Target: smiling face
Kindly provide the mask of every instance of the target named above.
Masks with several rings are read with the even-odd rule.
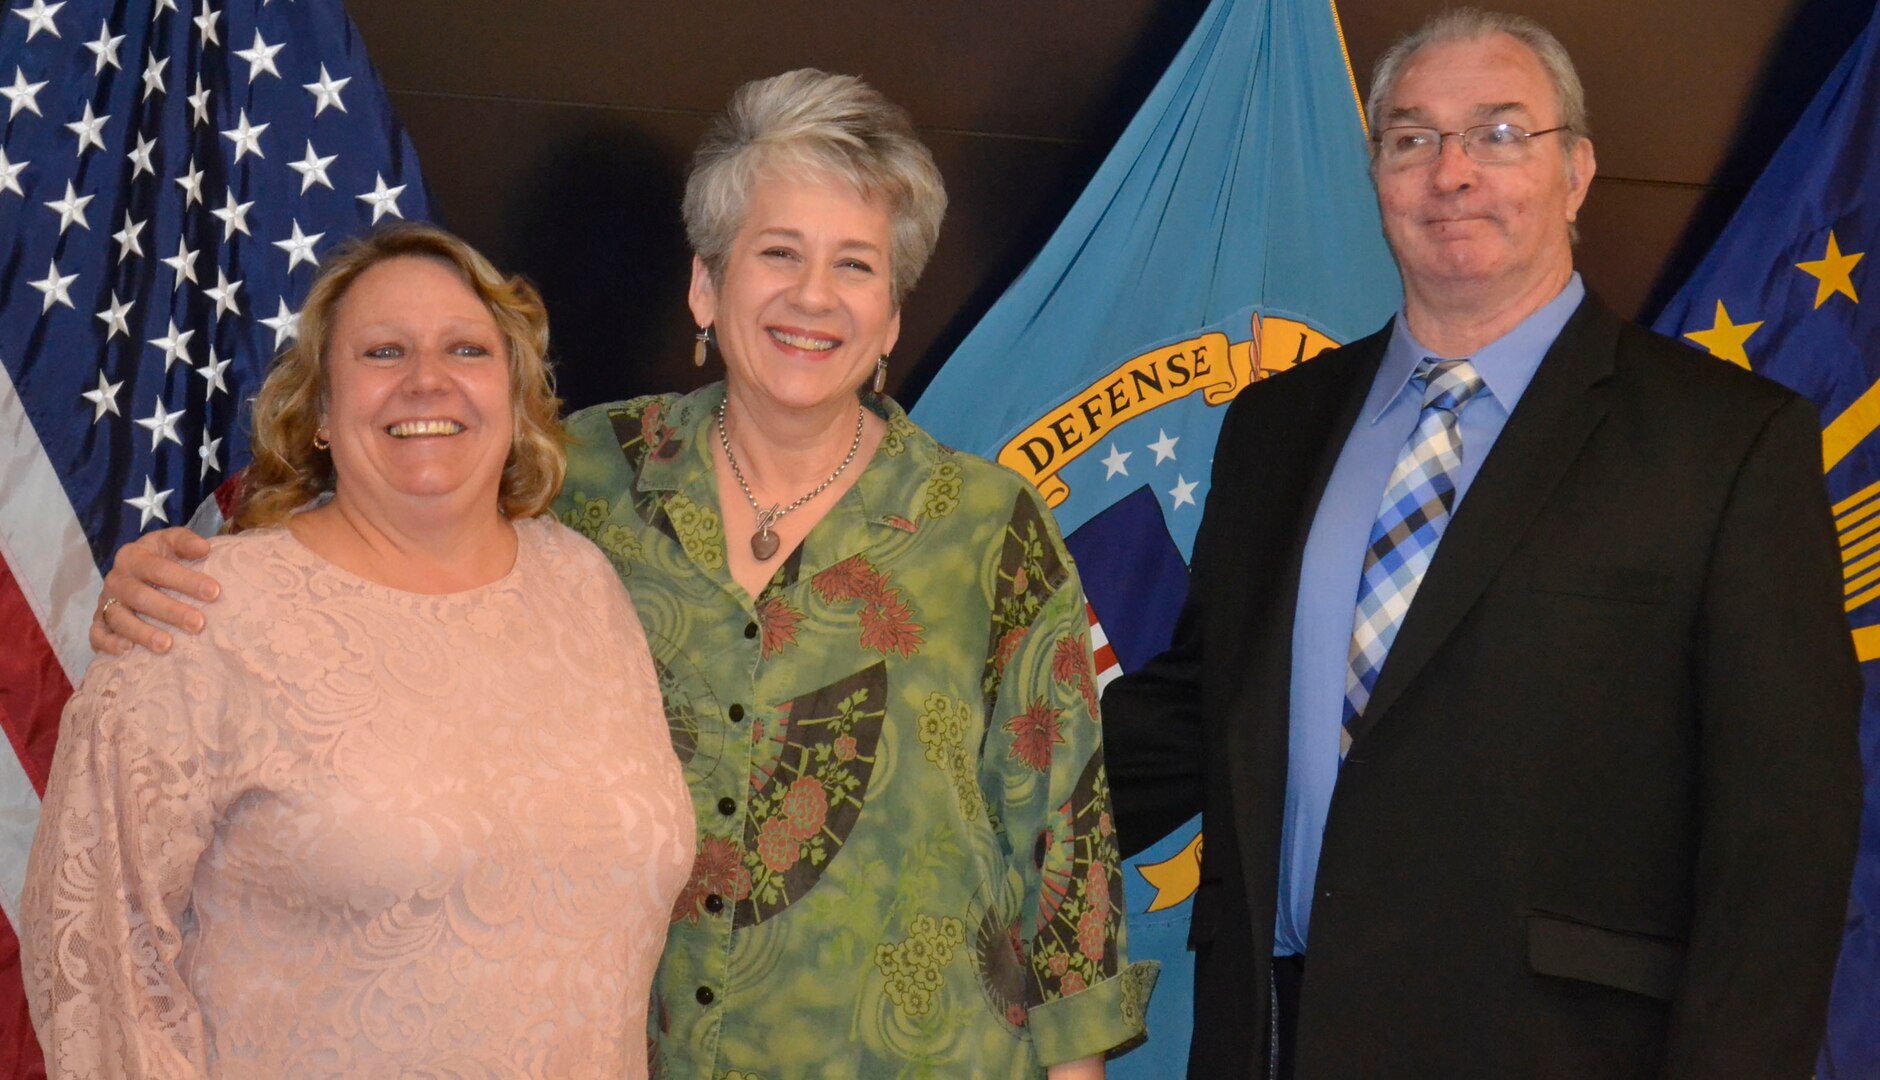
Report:
[[[1397,168],[1379,165],[1374,175],[1385,232],[1402,272],[1408,305],[1443,297],[1492,294],[1496,299],[1540,293],[1543,304],[1563,286],[1572,269],[1570,229],[1595,171],[1591,141],[1582,138],[1567,150],[1563,132],[1529,140],[1525,161],[1482,165],[1465,155],[1457,138],[1446,138],[1436,162]],[[1411,55],[1380,113],[1381,126],[1424,125],[1451,132],[1486,123],[1508,122],[1536,132],[1561,124],[1555,91],[1540,61],[1526,45],[1503,33],[1479,39],[1433,43]]]
[[[326,349],[327,399],[323,428],[330,440],[336,479],[335,499],[394,515],[416,511],[480,512],[494,508],[514,429],[507,347],[491,313],[452,267],[435,259],[401,256],[376,264],[359,275],[339,303]]]
[[[881,356],[892,351],[901,322],[892,300],[889,259],[893,227],[886,207],[839,181],[766,176],[756,181],[747,200],[745,218],[725,259],[722,280],[714,282],[701,260],[694,259],[689,305],[700,325],[710,325],[726,363],[728,393],[759,407],[814,411],[841,404],[852,413],[855,393]]]

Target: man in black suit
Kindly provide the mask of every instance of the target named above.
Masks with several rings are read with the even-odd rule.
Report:
[[[1858,672],[1841,612],[1838,553],[1822,480],[1818,419],[1806,403],[1778,386],[1621,321],[1586,291],[1572,267],[1572,224],[1596,169],[1579,82],[1560,43],[1526,18],[1451,11],[1404,39],[1380,62],[1370,97],[1374,184],[1406,293],[1400,315],[1379,333],[1253,385],[1230,407],[1221,430],[1211,494],[1193,554],[1190,595],[1170,652],[1110,687],[1103,701],[1110,772],[1125,851],[1137,851],[1198,811],[1207,837],[1190,938],[1197,965],[1192,1076],[1411,1077],[1808,1077],[1842,928],[1859,812]]]

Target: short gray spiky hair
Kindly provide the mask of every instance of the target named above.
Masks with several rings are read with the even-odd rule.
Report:
[[[948,199],[930,151],[915,135],[907,114],[857,77],[804,68],[744,84],[735,91],[724,113],[715,118],[694,154],[684,193],[683,214],[689,243],[715,281],[721,281],[727,256],[744,218],[752,186],[763,171],[828,175],[846,181],[867,197],[884,199],[892,223],[891,292],[897,308],[919,279],[935,246]]]
[[[1551,80],[1560,110],[1559,123],[1570,130],[1562,133],[1562,146],[1570,150],[1576,141],[1591,134],[1584,89],[1566,49],[1553,34],[1532,19],[1519,15],[1467,7],[1445,10],[1397,40],[1382,56],[1374,68],[1368,107],[1368,119],[1373,135],[1379,130],[1382,113],[1407,62],[1420,49],[1435,44],[1479,40],[1498,33],[1508,35],[1530,48]]]

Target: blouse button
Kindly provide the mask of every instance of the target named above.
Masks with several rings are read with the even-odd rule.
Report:
[[[757,623],[749,621],[744,629],[744,636],[747,640],[756,638],[758,634],[759,630]]]
[[[736,804],[734,800],[727,796],[720,799],[717,805],[719,812],[723,815],[728,817],[733,815],[736,811]]]
[[[726,712],[730,720],[735,723],[742,721],[744,714],[744,709],[741,704],[732,704]]]
[[[708,912],[715,914],[722,912],[724,904],[723,898],[717,894],[710,894],[705,898],[704,905]]]
[[[695,997],[699,1004],[704,1005],[709,1005],[715,1000],[715,995],[711,988],[707,986],[699,986],[695,993]]]

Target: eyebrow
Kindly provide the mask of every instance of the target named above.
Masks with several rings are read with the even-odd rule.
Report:
[[[805,243],[805,237],[801,230],[791,228],[775,227],[761,230],[757,235],[758,239],[769,238],[780,238],[794,241],[800,244]],[[881,249],[871,242],[859,239],[846,239],[837,244],[838,250],[845,251],[860,250],[879,254]]]
[[[1479,122],[1514,113],[1532,113],[1525,104],[1518,101],[1509,101],[1477,105],[1471,111],[1472,118]],[[1430,124],[1426,111],[1419,106],[1391,108],[1385,115],[1385,121],[1410,121],[1420,124]]]

